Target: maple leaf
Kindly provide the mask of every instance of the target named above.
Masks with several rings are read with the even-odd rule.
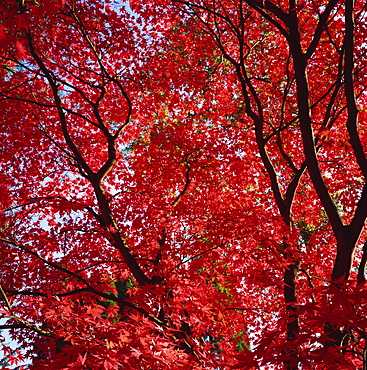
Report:
[[[16,42],[16,48],[18,52],[21,59],[27,58],[26,57],[26,50],[22,42],[18,40]]]
[[[93,319],[99,318],[100,317],[102,312],[103,312],[102,308],[95,306],[93,307],[89,307],[86,312],[93,317]]]
[[[83,355],[79,354],[78,359],[78,363],[79,361],[80,365],[84,365],[86,361],[87,355],[87,353],[86,353]]]

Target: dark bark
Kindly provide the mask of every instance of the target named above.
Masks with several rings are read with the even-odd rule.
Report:
[[[116,161],[116,154],[115,143],[117,136],[128,123],[130,119],[131,111],[131,104],[129,99],[122,87],[117,80],[113,80],[119,87],[122,94],[128,103],[128,111],[126,120],[114,136],[107,129],[102,119],[99,114],[99,102],[92,104],[98,127],[106,138],[108,147],[108,158],[96,173],[92,171],[87,162],[76,146],[69,132],[68,123],[64,111],[63,105],[59,93],[57,82],[52,72],[47,67],[45,63],[38,54],[33,44],[32,34],[28,31],[27,38],[30,52],[34,60],[40,69],[44,74],[53,92],[53,97],[58,114],[65,141],[73,155],[73,158],[82,176],[89,180],[93,187],[100,211],[100,215],[97,216],[101,224],[111,236],[110,241],[120,252],[132,274],[137,281],[139,285],[153,284],[159,281],[159,278],[149,279],[142,270],[127,244],[121,235],[119,230],[114,220],[110,209],[108,200],[105,195],[102,185],[102,181],[108,173],[113,167]],[[104,90],[101,90],[100,100],[103,98]],[[84,35],[89,43],[88,35]]]
[[[367,240],[364,244],[363,249],[363,253],[359,266],[357,280],[358,284],[362,284],[366,281],[365,274],[366,267],[367,261]]]

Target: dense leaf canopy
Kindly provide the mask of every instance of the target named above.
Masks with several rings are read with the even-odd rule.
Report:
[[[28,359],[28,369],[287,369],[367,369],[367,292],[365,287],[367,194],[367,73],[367,18],[365,1],[311,0],[161,0],[124,2],[104,0],[2,0],[0,6],[0,267],[0,330],[21,346],[16,352],[3,341],[4,369]]]

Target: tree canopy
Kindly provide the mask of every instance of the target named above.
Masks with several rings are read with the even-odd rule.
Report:
[[[22,363],[23,355],[32,362],[28,369],[245,369],[367,369],[367,295],[365,279],[367,256],[367,99],[367,27],[366,1],[359,0],[160,0],[123,2],[119,0],[3,0],[0,5],[0,260],[0,329],[18,343],[23,351],[15,351],[3,341],[3,369]]]

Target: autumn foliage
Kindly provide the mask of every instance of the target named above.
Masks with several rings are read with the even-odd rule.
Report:
[[[3,0],[0,4],[0,137],[0,305],[3,360],[3,370],[28,360],[28,369],[207,369],[288,369],[367,369],[367,293],[364,274],[367,260],[367,94],[367,18],[365,1],[311,0],[188,0],[117,1],[65,0]],[[7,344],[8,335],[20,346],[16,351]]]

